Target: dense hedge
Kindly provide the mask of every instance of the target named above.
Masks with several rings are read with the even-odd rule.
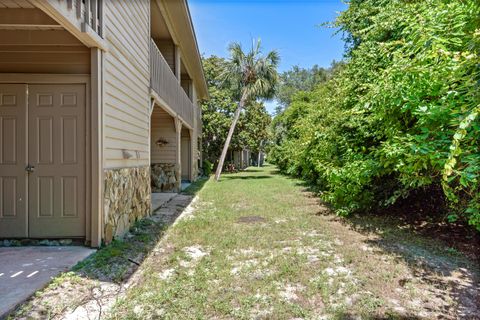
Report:
[[[480,9],[479,0],[351,0],[347,10],[340,15],[335,24],[344,32],[348,46],[345,63],[331,79],[309,92],[299,92],[285,111],[274,119],[275,140],[270,156],[284,172],[301,177],[317,185],[323,190],[323,197],[343,216],[355,211],[391,205],[401,197],[406,197],[413,190],[440,184],[451,207],[449,219],[465,218],[480,231],[480,85]]]

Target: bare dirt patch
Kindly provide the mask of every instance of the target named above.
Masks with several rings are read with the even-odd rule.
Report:
[[[237,223],[251,224],[262,223],[266,222],[267,220],[264,218],[260,216],[256,216],[252,215],[254,216],[244,216],[240,217],[237,219]]]

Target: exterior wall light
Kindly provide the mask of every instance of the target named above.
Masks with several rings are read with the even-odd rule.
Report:
[[[168,141],[162,138],[159,138],[155,143],[157,146],[162,147],[168,144]]]

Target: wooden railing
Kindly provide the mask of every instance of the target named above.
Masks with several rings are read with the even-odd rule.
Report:
[[[166,104],[184,120],[189,126],[194,127],[194,105],[181,86],[177,78],[174,74],[155,43],[153,39],[150,40],[150,85],[152,89],[160,98],[164,100]]]
[[[75,10],[77,19],[81,19],[84,24],[88,26],[102,38],[104,33],[103,19],[104,13],[104,0],[66,0],[67,4],[69,10]]]

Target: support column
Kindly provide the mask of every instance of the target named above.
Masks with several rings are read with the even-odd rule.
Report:
[[[175,75],[180,85],[181,83],[181,54],[180,49],[176,44],[175,47],[175,51],[174,49],[175,57]]]
[[[91,134],[90,138],[91,148],[90,154],[91,158],[91,174],[87,179],[87,183],[90,187],[90,194],[87,194],[88,200],[91,204],[90,211],[90,216],[87,215],[87,238],[90,242],[90,247],[100,247],[102,242],[103,214],[104,194],[103,157],[103,71],[103,55],[101,50],[97,48],[91,48],[91,63],[90,104],[91,102],[90,111],[90,127],[89,131]]]
[[[243,171],[244,167],[244,151],[243,148],[240,152],[240,169],[242,169]]]
[[[181,191],[181,182],[182,178],[181,165],[181,139],[182,123],[180,119],[175,117],[174,122],[175,120],[176,140],[176,151],[175,164],[176,170],[175,168],[176,178],[176,191],[179,192]]]
[[[189,90],[188,95],[188,96],[193,103],[194,96],[194,92],[193,94],[194,89],[192,88],[194,88],[193,81],[191,78],[189,81],[188,92]]]
[[[194,182],[196,178],[196,157],[197,159],[196,152],[195,141],[194,136],[195,138],[194,130],[190,128],[189,132],[190,140],[190,174],[189,178],[191,182]]]
[[[199,118],[200,112],[198,103],[196,90],[192,79],[190,88],[191,90],[191,96],[192,102],[194,106],[194,123],[193,130],[190,131],[191,143],[191,152],[192,154],[191,159],[192,159],[191,170],[193,179],[197,179],[199,175],[199,166],[198,161],[200,152],[198,147],[199,127],[202,123],[199,123]]]

